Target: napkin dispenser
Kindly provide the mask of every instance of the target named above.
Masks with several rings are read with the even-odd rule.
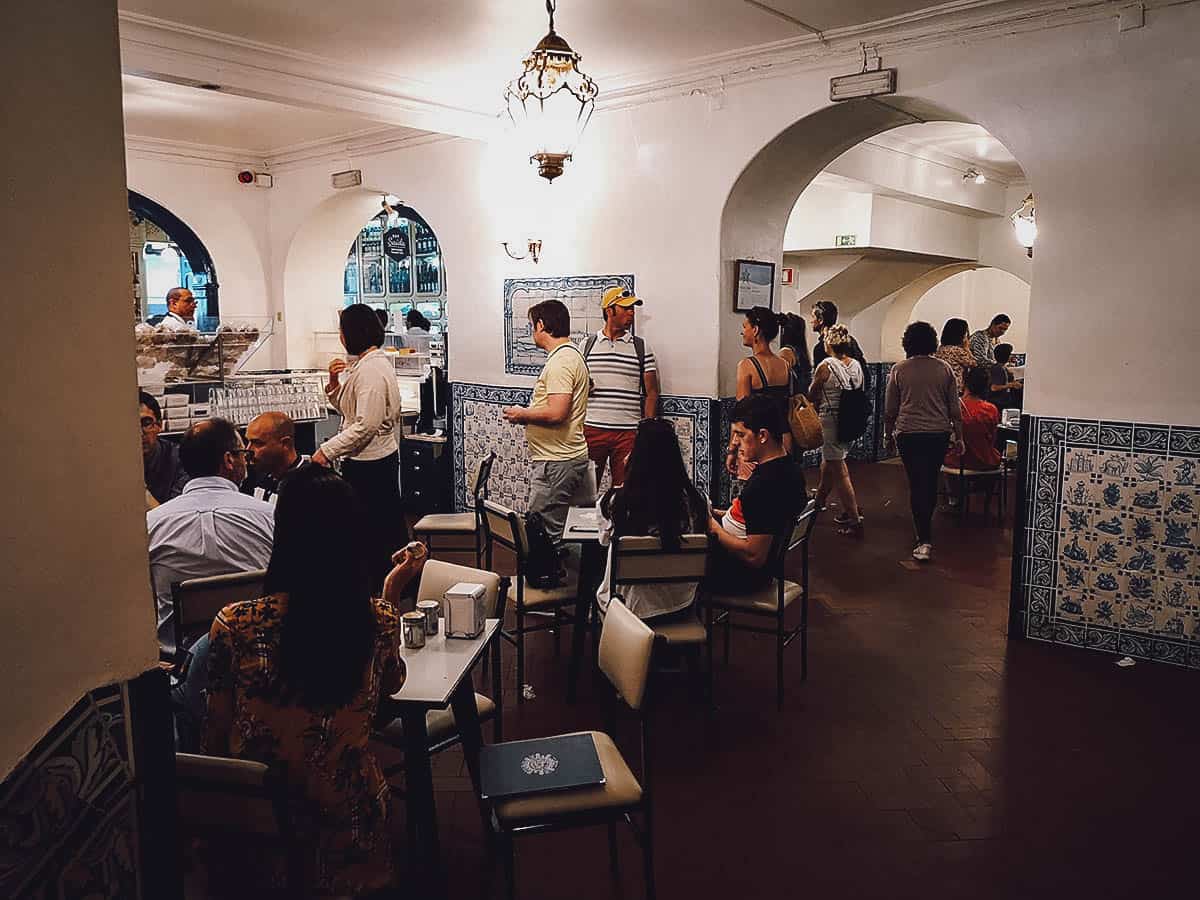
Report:
[[[1001,414],[1001,423],[1004,428],[1020,428],[1021,409],[1017,408],[1005,408]]]
[[[485,607],[486,588],[481,584],[457,583],[445,592],[443,600],[446,637],[471,639],[479,636],[484,629],[487,611]]]

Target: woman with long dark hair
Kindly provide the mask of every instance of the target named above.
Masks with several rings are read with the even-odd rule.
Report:
[[[782,317],[766,307],[756,306],[746,312],[742,329],[742,344],[753,352],[739,362],[736,372],[736,399],[740,400],[752,395],[763,395],[775,400],[786,417],[787,402],[793,391],[790,363],[772,350],[771,344],[779,334]],[[748,480],[753,471],[753,464],[739,460],[736,445],[731,439],[727,449],[726,470],[740,481]],[[789,434],[786,438],[785,448],[790,452],[791,442]]]
[[[312,462],[327,467],[340,458],[342,475],[356,490],[365,510],[363,517],[339,525],[356,532],[368,548],[368,570],[372,589],[378,591],[389,568],[391,551],[405,543],[408,534],[401,507],[399,481],[399,446],[401,403],[394,365],[381,350],[385,334],[375,310],[364,304],[354,304],[341,310],[339,332],[342,345],[354,359],[352,364],[337,358],[330,363],[326,392],[331,404],[343,415],[339,433],[323,443],[312,457]]]
[[[706,534],[710,507],[688,476],[674,428],[666,418],[643,419],[638,427],[623,486],[611,488],[599,499],[600,543],[610,547],[608,568],[597,594],[598,606],[607,610],[612,559],[611,542],[622,536],[654,536],[660,539],[665,550],[678,550],[681,534]],[[643,619],[678,613],[692,605],[695,591],[694,585],[645,584],[626,587],[623,594],[627,608]]]
[[[321,465],[301,468],[285,480],[276,505],[274,543],[262,599],[231,604],[219,612],[210,633],[208,714],[203,743],[204,752],[280,765],[287,785],[290,809],[304,848],[305,883],[316,893],[357,894],[392,884],[392,858],[388,826],[388,788],[367,742],[381,695],[396,693],[404,683],[405,669],[399,654],[399,594],[424,565],[424,547],[395,553],[395,565],[385,580],[383,599],[372,599],[368,554],[347,523],[361,521],[364,508],[351,485]]]
[[[778,354],[791,368],[794,382],[801,390],[805,390],[812,380],[812,361],[807,342],[807,327],[804,318],[793,313],[786,313],[780,315],[780,350]]]

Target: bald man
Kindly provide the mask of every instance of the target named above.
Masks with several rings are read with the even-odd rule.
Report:
[[[310,456],[298,454],[295,447],[295,426],[293,420],[284,413],[271,411],[257,416],[247,425],[246,440],[250,464],[253,468],[253,472],[243,485],[242,492],[274,504],[280,481],[288,474],[309,462]]]
[[[176,287],[168,291],[166,297],[168,311],[159,324],[168,331],[195,331],[194,317],[197,304],[192,292],[188,289],[181,287]]]

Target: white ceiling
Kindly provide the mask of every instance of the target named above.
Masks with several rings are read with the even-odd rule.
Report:
[[[444,101],[450,95],[475,101],[466,105],[479,110],[498,108],[503,84],[514,76],[521,60],[545,33],[547,21],[544,0],[438,0],[428,3],[400,0],[118,0],[122,10],[356,65],[432,87]],[[678,66],[688,61],[803,35],[805,30],[741,0],[559,0],[556,28],[583,57],[582,69],[597,78]],[[768,0],[770,5],[820,30],[860,24],[935,5],[927,0]]]
[[[939,122],[903,126],[873,138],[871,142],[895,149],[909,151],[918,155],[925,154],[934,159],[945,157],[962,162],[966,166],[975,166],[1008,182],[1024,181],[1024,173],[1019,163],[1002,143],[979,125],[962,123]]]

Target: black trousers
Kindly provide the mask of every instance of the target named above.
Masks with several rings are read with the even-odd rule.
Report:
[[[949,445],[949,432],[914,432],[897,435],[898,449],[906,471],[910,487],[910,503],[918,543],[932,543],[932,518],[937,500],[938,477]]]
[[[408,529],[402,513],[399,483],[399,454],[396,452],[377,460],[365,461],[347,459],[342,462],[342,476],[351,484],[365,509],[366,519],[359,530],[368,548],[372,586],[375,596],[379,596],[384,579],[391,568],[391,555],[408,541]]]

